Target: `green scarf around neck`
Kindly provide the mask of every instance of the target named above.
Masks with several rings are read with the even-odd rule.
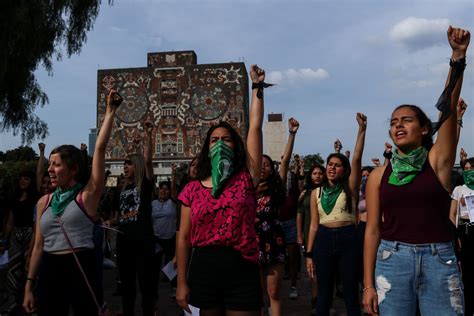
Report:
[[[337,183],[337,184],[331,187],[327,184],[324,185],[321,189],[321,204],[324,212],[328,215],[331,213],[336,203],[337,199],[342,191],[343,189],[341,183]]]
[[[428,155],[427,149],[421,146],[416,149],[405,155],[400,155],[397,150],[394,151],[391,163],[393,171],[389,177],[388,183],[393,185],[400,186],[407,184],[413,181],[417,175],[422,169]]]
[[[466,186],[472,190],[474,190],[474,169],[469,170],[463,171],[463,178]]]
[[[55,217],[61,216],[65,209],[68,204],[74,199],[78,192],[82,189],[82,185],[80,183],[76,183],[73,187],[63,191],[59,187],[54,191],[51,202],[52,212]]]
[[[211,165],[212,169],[211,171],[212,181],[212,195],[215,199],[219,195],[224,185],[233,173],[233,165],[234,153],[233,149],[226,145],[224,141],[218,140],[210,150]]]

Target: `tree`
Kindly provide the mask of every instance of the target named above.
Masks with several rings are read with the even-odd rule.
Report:
[[[58,46],[65,45],[68,57],[81,51],[82,44],[86,41],[86,34],[91,28],[99,12],[101,0],[2,0],[0,6],[0,119],[4,119],[0,124],[0,131],[12,131],[14,135],[21,133],[22,142],[30,144],[35,138],[44,139],[48,133],[48,128],[46,123],[33,113],[37,105],[44,106],[48,101],[47,94],[42,90],[36,79],[34,72],[41,62],[50,75],[52,72],[52,59],[54,55],[60,61],[62,53]]]
[[[16,148],[11,150],[7,150],[4,155],[2,161],[8,162],[9,161],[15,162],[20,161],[26,161],[37,160],[38,158],[37,154],[36,153],[31,147],[27,146],[20,146]]]
[[[304,161],[304,167],[305,171],[307,171],[315,164],[325,165],[324,164],[324,159],[320,156],[319,152],[318,154],[308,155],[307,155],[303,157]]]

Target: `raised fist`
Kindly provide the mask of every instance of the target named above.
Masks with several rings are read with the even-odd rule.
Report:
[[[123,102],[123,98],[122,97],[116,90],[112,89],[111,89],[107,97],[107,107],[113,107],[117,108]]]
[[[379,167],[380,167],[380,162],[379,158],[372,158],[371,160],[374,165],[374,166]]]
[[[259,82],[263,82],[265,78],[265,72],[264,70],[260,68],[255,64],[256,65],[251,65],[250,70],[250,75],[252,82],[259,83]]]
[[[462,119],[463,116],[468,106],[462,98],[459,98],[457,106],[457,115],[458,119]]]
[[[453,51],[454,53],[454,51],[462,53],[459,57],[461,57],[465,56],[465,53],[469,45],[470,41],[470,32],[466,30],[459,28],[454,28],[451,26],[448,27],[447,34],[449,43]]]
[[[43,143],[39,143],[38,146],[40,152],[44,152],[45,150],[45,146],[47,146]]]
[[[292,118],[291,117],[288,121],[289,132],[292,133],[296,133],[299,128],[299,123],[296,119]]]
[[[367,125],[367,116],[362,113],[359,113],[359,111],[356,115],[356,119],[359,125],[359,127],[361,127],[365,128]]]
[[[334,149],[336,153],[340,153],[340,151],[341,151],[343,147],[341,141],[339,139],[336,139],[335,143],[334,141]]]

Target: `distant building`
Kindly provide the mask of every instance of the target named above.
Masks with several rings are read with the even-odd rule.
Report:
[[[91,157],[93,156],[96,142],[97,136],[97,128],[91,128],[90,130],[89,137],[88,152]]]
[[[286,135],[287,125],[283,120],[283,113],[272,113],[268,115],[268,120],[264,124],[264,153],[270,156],[274,161],[279,161],[284,151],[286,143]]]
[[[199,152],[209,127],[222,120],[229,122],[245,139],[248,129],[248,76],[244,63],[197,64],[197,57],[194,51],[182,51],[178,52],[168,52],[148,53],[148,67],[118,69],[98,70],[97,127],[101,126],[105,112],[105,101],[109,89],[116,89],[125,100],[117,111],[111,139],[106,150],[106,161],[113,175],[121,174],[124,157],[142,148],[144,133],[144,121],[151,120],[155,126],[152,137],[155,145],[153,154],[155,174],[164,177],[169,174],[171,162],[189,162]]]

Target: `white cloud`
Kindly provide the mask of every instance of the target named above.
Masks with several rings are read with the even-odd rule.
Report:
[[[394,41],[412,50],[418,50],[438,44],[442,44],[446,42],[446,32],[449,25],[449,19],[428,19],[412,17],[408,17],[392,27],[390,31],[390,38]]]
[[[292,83],[297,82],[304,82],[325,80],[329,77],[329,73],[324,69],[320,68],[316,69],[306,68],[295,69],[291,68],[284,71],[273,71],[268,74],[268,82],[272,83],[279,84],[283,82],[288,82]]]

